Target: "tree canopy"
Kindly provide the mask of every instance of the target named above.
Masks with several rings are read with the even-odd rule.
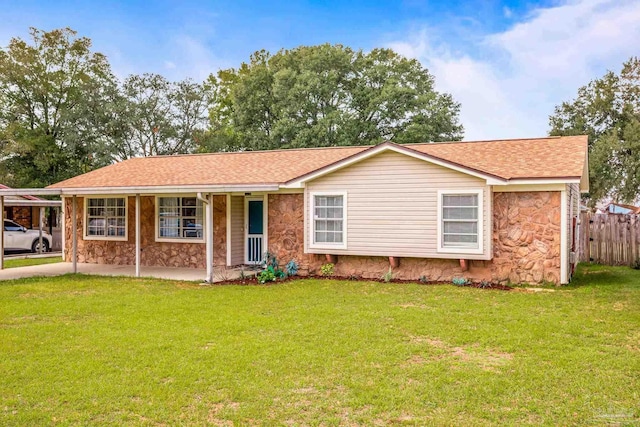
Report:
[[[156,74],[130,75],[125,79],[122,85],[119,117],[121,117],[119,138],[114,142],[113,153],[114,157],[119,160],[132,157],[189,153],[194,152],[198,144],[198,136],[203,134],[207,127],[208,95],[203,85],[189,80],[170,82],[162,76]]]
[[[624,63],[620,73],[608,72],[602,77],[594,80],[579,89],[576,99],[563,103],[555,108],[554,114],[550,117],[551,135],[572,135],[585,134],[589,135],[590,199],[591,204],[608,197],[620,202],[633,202],[640,197],[640,60],[635,56]]]
[[[170,82],[156,74],[131,75],[121,82],[113,74],[106,56],[91,50],[91,41],[68,28],[46,32],[32,27],[30,43],[17,37],[10,40],[8,47],[0,50],[0,180],[10,185],[32,187],[44,186],[129,157],[194,152],[198,146],[198,136],[203,135],[207,127],[209,101],[204,84],[188,80]]]
[[[173,82],[158,74],[131,75],[121,80],[112,73],[108,58],[92,50],[91,40],[68,28],[47,31],[31,28],[29,41],[13,37],[7,47],[0,47],[0,181],[12,186],[41,187],[129,157],[220,151],[373,144],[386,140],[402,143],[461,139],[463,130],[458,117],[460,107],[449,94],[434,90],[434,77],[417,61],[403,57],[389,49],[377,49],[367,52],[337,45],[304,46],[271,54],[265,51],[257,52],[237,69],[221,70],[204,82],[187,80]]]
[[[75,31],[67,28],[46,32],[31,28],[32,45],[19,38],[12,38],[7,48],[0,50],[0,145],[3,160],[2,169],[8,180],[27,186],[42,186],[84,172],[107,163],[110,157],[104,141],[108,117],[92,107],[108,103],[108,99],[115,91],[115,81],[108,62],[105,56],[91,51],[91,41],[87,38],[77,36]]]
[[[400,143],[409,142],[461,140],[463,130],[458,118],[460,106],[450,95],[437,92],[434,88],[434,78],[418,61],[401,56],[389,49],[375,49],[370,52],[356,51],[340,45],[303,46],[289,50],[282,50],[273,55],[264,50],[254,53],[248,63],[244,63],[237,69],[222,70],[209,78],[214,102],[210,112],[211,127],[209,137],[201,149],[208,151],[243,149],[267,149],[370,144],[390,140]]]

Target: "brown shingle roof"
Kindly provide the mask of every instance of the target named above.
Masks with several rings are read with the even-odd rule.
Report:
[[[238,185],[281,184],[363,152],[372,146],[341,147],[186,155],[162,156],[130,159],[54,184],[50,188],[140,187],[153,186]],[[438,143],[409,144],[405,147],[466,168],[505,179],[528,178],[581,177],[586,156],[587,136],[572,137],[552,137],[531,139]]]
[[[554,137],[530,139],[467,142],[436,144],[429,144],[407,145],[415,150],[482,172],[507,179],[581,177],[585,165],[587,145],[587,136],[571,136],[569,137]]]

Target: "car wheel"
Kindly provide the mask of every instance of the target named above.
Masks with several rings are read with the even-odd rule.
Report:
[[[32,243],[31,250],[34,253],[38,253],[40,248],[39,243],[39,239],[37,239]],[[49,244],[47,240],[43,238],[42,240],[43,250],[42,252],[44,253],[49,251]]]

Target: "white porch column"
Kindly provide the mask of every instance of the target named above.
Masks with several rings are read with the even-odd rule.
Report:
[[[67,259],[66,254],[67,254],[66,249],[66,218],[65,220],[66,212],[66,201],[65,197],[61,197],[61,210],[57,212],[58,223],[61,229],[61,238],[62,260],[64,263]]]
[[[38,221],[39,227],[39,246],[38,253],[42,254],[43,252],[43,223],[44,211],[44,207],[39,207],[39,223]]]
[[[2,229],[0,232],[0,270],[4,268],[4,196],[0,196],[0,224],[2,224]]]
[[[140,211],[141,207],[140,198],[140,194],[136,194],[135,207],[135,276],[140,277],[141,248],[140,239],[140,217],[141,219]]]
[[[72,223],[72,257],[73,273],[77,273],[77,196],[73,194],[72,201],[72,219],[71,217]]]
[[[206,263],[207,273],[206,282],[213,283],[213,273],[214,275],[213,261],[213,195],[208,193],[207,198],[205,221],[205,229],[206,237],[205,241],[206,247]]]

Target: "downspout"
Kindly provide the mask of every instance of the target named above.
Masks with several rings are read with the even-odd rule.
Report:
[[[204,228],[205,236],[206,258],[206,277],[205,281],[208,283],[213,283],[213,231],[212,204],[210,199],[211,195],[204,197],[202,192],[198,192],[196,196],[205,206],[205,224]]]
[[[205,197],[203,196],[202,192],[197,192],[197,196],[196,194],[197,199],[203,202],[203,204],[207,205],[209,204],[209,200]]]

